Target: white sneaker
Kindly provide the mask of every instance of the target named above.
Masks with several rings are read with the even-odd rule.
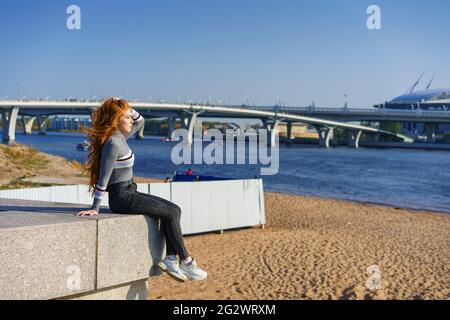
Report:
[[[182,273],[192,280],[202,280],[206,279],[207,275],[207,272],[199,268],[196,263],[195,258],[192,258],[192,261],[190,265],[186,265],[182,262],[179,263],[179,266]]]
[[[187,276],[185,275],[181,272],[178,259],[174,260],[175,261],[170,260],[166,257],[158,263],[159,268],[164,271],[170,276],[176,280],[179,281],[183,282],[187,280]]]

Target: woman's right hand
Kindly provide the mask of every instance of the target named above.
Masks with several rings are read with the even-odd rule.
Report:
[[[77,216],[89,216],[98,214],[98,211],[94,209],[89,210],[81,211],[75,214]]]

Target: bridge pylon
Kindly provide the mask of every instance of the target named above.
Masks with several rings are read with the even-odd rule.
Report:
[[[426,127],[427,142],[433,143],[436,142],[436,133],[437,125],[434,123],[427,123],[425,127]]]
[[[317,131],[319,138],[319,147],[325,148],[329,148],[330,146],[330,141],[333,136],[335,129],[334,127],[322,126],[314,126]]]
[[[144,133],[145,121],[145,119],[143,124],[136,134],[136,137],[134,137],[138,140],[142,140],[144,137]]]
[[[174,139],[174,134],[173,134],[176,128],[176,118],[174,117],[168,117],[167,120],[168,129],[167,138],[169,138],[172,142]]]
[[[42,135],[46,135],[47,133],[48,123],[50,119],[50,117],[48,116],[38,116],[37,119],[39,126],[39,134]]]
[[[32,130],[33,124],[36,119],[36,117],[34,116],[27,118],[26,116],[22,116],[23,132],[25,134],[32,134]]]
[[[355,148],[359,148],[359,144],[360,138],[362,134],[362,130],[348,130],[348,147]]]
[[[262,119],[263,124],[263,128],[267,130],[270,135],[270,139],[267,141],[269,146],[275,147],[277,143],[277,141],[276,136],[279,135],[279,129],[278,129],[280,122],[284,119]]]
[[[287,122],[286,126],[287,140],[286,139],[287,144],[292,144],[292,127],[293,125],[291,121]]]
[[[12,107],[10,108],[6,108],[2,110],[2,117],[3,133],[2,142],[7,144],[14,143],[15,139],[15,132],[19,110],[19,108],[17,107]]]
[[[186,143],[190,146],[193,142],[194,127],[197,119],[198,115],[202,113],[203,112],[184,112],[180,114],[181,123],[183,128],[188,130],[188,134]]]

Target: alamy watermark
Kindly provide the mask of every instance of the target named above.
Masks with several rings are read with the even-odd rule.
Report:
[[[370,15],[367,19],[366,21],[366,25],[369,30],[380,30],[381,28],[381,10],[379,6],[377,5],[369,5],[366,12]]]
[[[66,13],[70,15],[67,17],[66,23],[66,27],[70,30],[80,30],[81,28],[81,10],[79,6],[77,5],[71,5],[67,7],[66,12]]]
[[[77,5],[69,5],[66,10],[66,12],[69,16],[67,18],[66,23],[66,27],[70,30],[81,30],[81,8]],[[381,8],[377,5],[373,4],[368,6],[366,12],[369,16],[366,21],[366,25],[369,30],[381,30]]]
[[[270,134],[267,129],[259,129],[256,131],[252,129],[246,130],[237,135],[233,129],[227,129],[224,135],[220,130],[212,128],[208,130],[203,135],[202,122],[198,121],[193,131],[193,140],[189,135],[189,130],[182,128],[174,130],[173,135],[173,140],[180,142],[173,147],[171,154],[171,160],[175,165],[186,164],[206,164],[210,165],[233,164],[240,164],[261,165],[260,170],[260,175],[274,175],[278,173],[279,165],[279,139],[278,130],[276,129]],[[210,142],[205,148],[202,142]],[[268,146],[268,141],[272,142]]]

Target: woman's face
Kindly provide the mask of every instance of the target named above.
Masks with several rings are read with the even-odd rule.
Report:
[[[118,129],[123,133],[129,133],[131,130],[134,122],[131,116],[131,108],[127,109],[121,117],[119,121]]]

